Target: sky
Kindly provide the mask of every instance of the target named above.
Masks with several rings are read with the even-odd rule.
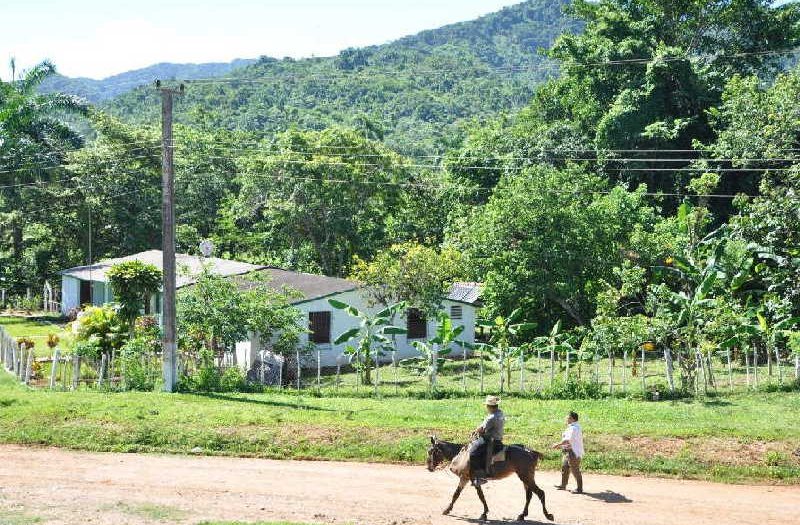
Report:
[[[409,34],[459,21],[468,20],[521,1],[519,0],[174,0],[0,0],[0,78],[9,79],[9,58],[15,57],[18,70],[28,68],[46,58],[54,61],[59,72],[66,75],[100,78],[162,62],[226,62],[236,58],[256,58],[262,55],[284,57],[330,56],[345,48],[384,43]]]

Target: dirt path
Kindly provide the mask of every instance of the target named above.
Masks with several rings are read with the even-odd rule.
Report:
[[[481,510],[475,492],[467,488],[449,518],[439,514],[448,501],[456,480],[444,471],[429,473],[422,467],[326,462],[274,461],[256,459],[84,453],[57,449],[0,446],[0,523],[84,524],[195,523],[204,520],[289,520],[298,522],[385,525],[414,524],[456,524],[475,521]],[[578,496],[552,489],[558,474],[544,471],[538,478],[547,495],[547,503],[558,524],[714,524],[795,524],[800,510],[800,487],[741,486],[644,478],[586,475],[586,495]],[[510,479],[489,484],[486,490],[492,520],[510,520],[520,512],[524,495],[517,479]],[[535,497],[531,505],[530,522],[545,521]]]

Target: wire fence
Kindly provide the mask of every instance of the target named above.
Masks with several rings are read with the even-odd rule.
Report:
[[[323,366],[323,351],[312,347],[285,356],[261,349],[247,369],[237,362],[236,351],[222,352],[210,359],[191,352],[179,352],[178,369],[183,389],[189,391],[294,391],[326,396],[473,396],[491,393],[547,398],[572,398],[634,396],[655,400],[680,396],[719,394],[797,387],[800,383],[800,356],[786,352],[773,354],[749,349],[696,354],[688,364],[680,355],[673,361],[667,352],[620,351],[605,355],[567,355],[540,350],[499,361],[478,351],[448,359],[438,366],[434,375],[419,372],[391,354],[383,355],[367,369],[340,355],[335,366]],[[62,391],[89,389],[112,391],[135,390],[153,391],[161,389],[162,355],[157,351],[131,355],[114,351],[95,356],[82,356],[56,345],[44,351],[13,338],[0,326],[0,364],[20,382],[32,388]]]

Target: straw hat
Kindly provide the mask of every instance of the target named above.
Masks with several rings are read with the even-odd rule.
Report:
[[[488,406],[498,406],[500,402],[500,397],[490,395],[486,397],[485,401],[485,405]]]

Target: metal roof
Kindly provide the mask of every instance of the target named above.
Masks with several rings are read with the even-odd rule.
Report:
[[[176,254],[176,261],[177,269],[176,284],[178,288],[195,283],[195,277],[201,270],[203,265],[209,265],[215,274],[226,276],[240,275],[264,268],[264,266],[218,258],[205,258],[183,254]],[[162,250],[151,250],[123,257],[101,261],[92,265],[78,267],[62,270],[60,274],[87,281],[108,282],[107,271],[115,264],[135,260],[154,265],[163,270],[163,261]]]
[[[455,282],[451,287],[446,299],[453,301],[460,302],[472,305],[479,305],[482,288],[481,283],[471,282]]]
[[[257,271],[267,276],[266,284],[276,290],[288,288],[298,291],[303,297],[295,299],[292,303],[300,303],[336,294],[359,289],[360,283],[346,279],[293,271],[218,258],[205,258],[184,254],[175,254],[178,271],[176,282],[178,288],[193,284],[203,265],[210,265],[213,272],[223,276],[240,276]],[[84,280],[107,282],[106,272],[115,264],[133,260],[151,264],[162,270],[162,252],[158,250],[150,250],[128,256],[105,260],[89,266],[83,266],[62,270],[60,274]],[[456,282],[451,287],[445,299],[477,306],[480,302],[481,284],[472,282]],[[242,278],[237,281],[245,288],[254,286],[260,281]]]
[[[303,296],[290,301],[295,304],[304,302],[358,289],[360,284],[351,280],[308,273],[298,272],[269,267],[260,269],[258,273],[267,276],[266,284],[273,289],[280,290],[287,288],[300,292]],[[243,277],[238,280],[243,288],[255,286],[259,281]]]

